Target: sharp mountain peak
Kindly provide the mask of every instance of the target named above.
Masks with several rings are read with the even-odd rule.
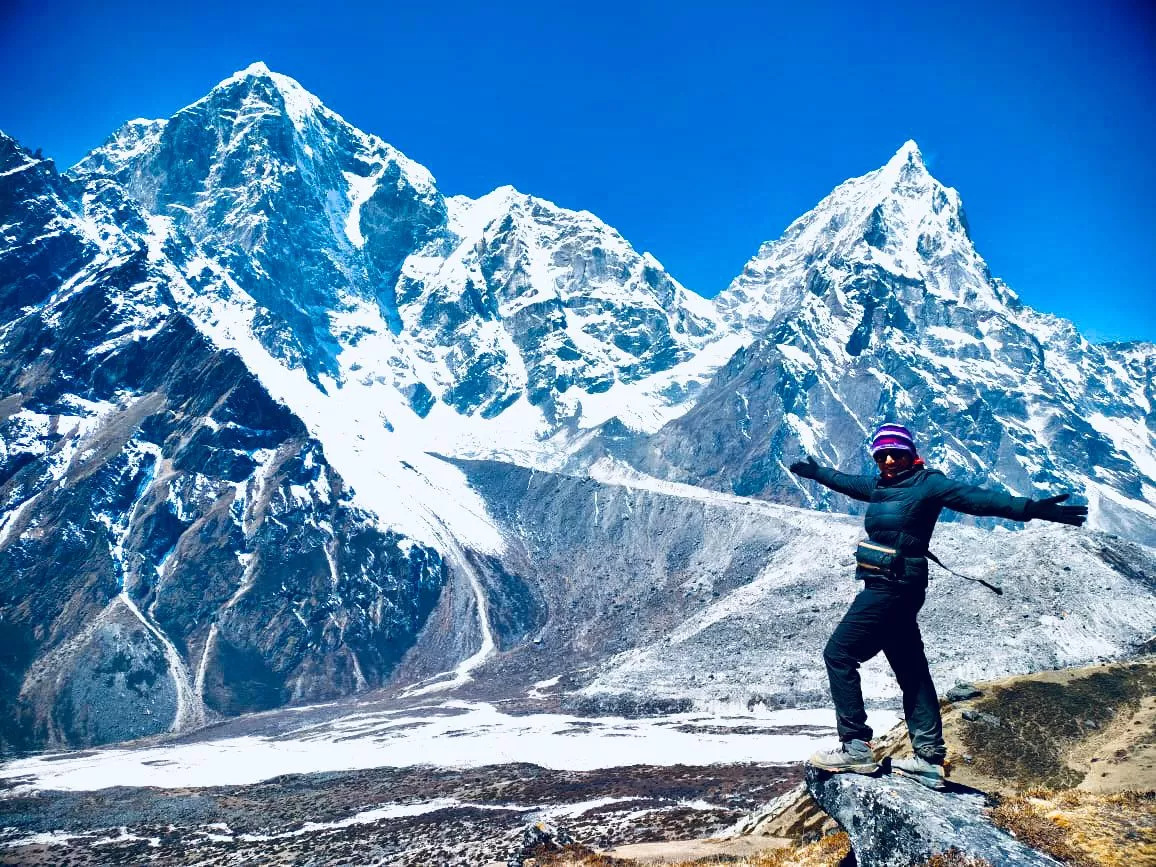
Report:
[[[912,139],[908,139],[895,153],[889,161],[888,166],[896,165],[900,166],[905,165],[917,165],[926,168],[922,153],[920,148],[916,141]]]

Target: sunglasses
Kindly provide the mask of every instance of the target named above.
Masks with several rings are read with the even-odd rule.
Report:
[[[897,463],[901,461],[905,458],[911,458],[911,454],[905,450],[897,449],[886,449],[875,453],[873,457],[876,463],[884,463],[889,456],[893,462]]]

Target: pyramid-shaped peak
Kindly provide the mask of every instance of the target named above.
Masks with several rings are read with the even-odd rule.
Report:
[[[269,81],[280,90],[284,92],[298,91],[314,99],[296,80],[286,75],[272,71],[264,61],[256,61],[245,68],[234,73],[228,78],[219,83],[214,90],[224,88],[230,85],[247,82],[253,79],[263,79]]]
[[[244,93],[250,92],[255,88],[259,91],[271,88],[280,94],[286,111],[295,124],[300,127],[307,117],[317,112],[326,110],[319,99],[303,87],[294,78],[272,71],[264,61],[256,61],[221,82],[207,95],[206,99],[215,99],[218,94],[231,93],[239,85],[244,86]]]
[[[919,146],[915,140],[909,138],[901,147],[897,153],[906,155],[910,158],[915,158],[922,159],[922,155]]]
[[[264,61],[257,61],[240,71],[235,73],[235,77],[260,76],[266,76],[271,74],[271,71]]]
[[[921,151],[917,143],[913,140],[909,139],[898,149],[888,163],[889,167],[898,167],[909,166],[925,168],[925,165]]]

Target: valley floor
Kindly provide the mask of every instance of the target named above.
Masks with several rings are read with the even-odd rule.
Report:
[[[583,843],[603,849],[643,841],[690,839],[722,832],[757,806],[793,787],[801,777],[800,766],[754,763],[710,766],[635,766],[582,772],[549,770],[533,765],[502,765],[463,770],[408,768],[283,777],[248,786],[193,789],[122,787],[86,792],[35,791],[0,799],[0,825],[8,826],[0,840],[0,863],[71,865],[152,863],[180,865],[311,864],[476,865],[505,860],[518,846],[524,826],[538,818],[563,824]]]
[[[179,739],[17,759],[0,767],[0,863],[85,864],[236,864],[245,863],[447,865],[475,865],[508,859],[528,824],[541,819],[566,826],[585,844],[607,849],[632,843],[691,839],[719,834],[756,808],[796,785],[801,775],[800,760],[833,737],[830,710],[798,710],[752,713],[688,713],[636,719],[617,717],[584,718],[557,713],[504,713],[488,702],[371,701],[290,710],[234,720]],[[884,728],[895,720],[892,711],[875,711],[872,719]]]
[[[376,702],[309,708],[238,720],[172,741],[21,759],[0,766],[0,864],[245,864],[501,865],[520,848],[525,828],[538,821],[566,828],[580,846],[538,864],[584,865],[687,864],[707,856],[750,867],[835,867],[846,852],[846,838],[835,830],[801,785],[803,757],[830,738],[830,711],[783,711],[758,715],[686,714],[637,719],[538,713],[507,715],[489,703],[448,701],[399,707]],[[994,795],[993,820],[1072,865],[1156,865],[1156,656],[980,683],[980,696],[943,704],[953,781]],[[901,755],[908,749],[901,723],[876,741],[885,754]],[[882,732],[895,722],[894,714],[876,711],[871,722]],[[798,846],[805,834],[820,841]]]

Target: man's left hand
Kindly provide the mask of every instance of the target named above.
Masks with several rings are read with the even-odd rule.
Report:
[[[1088,517],[1088,506],[1064,506],[1059,504],[1068,499],[1070,494],[1062,494],[1038,500],[1030,500],[1026,512],[1029,519],[1039,519],[1076,526],[1082,526]]]

